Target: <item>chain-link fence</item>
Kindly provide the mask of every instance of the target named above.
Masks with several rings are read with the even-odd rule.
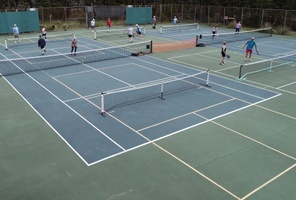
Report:
[[[244,28],[260,28],[273,26],[281,35],[288,31],[296,31],[296,10],[264,9],[230,7],[178,4],[173,4],[169,5],[165,4],[161,4],[157,5],[152,5],[152,12],[154,16],[156,16],[158,23],[171,23],[175,15],[181,23],[196,23],[196,22],[210,26],[217,25],[221,25],[230,27],[234,27],[236,21],[240,20]],[[62,23],[67,22],[68,27],[70,22],[76,23],[77,26],[88,27],[90,18],[105,21],[108,17],[118,25],[125,25],[126,13],[125,6],[93,6],[89,7],[81,6],[79,7],[39,7],[39,18],[41,24],[47,24],[55,26],[58,23]],[[0,10],[3,12],[11,11],[13,10]]]

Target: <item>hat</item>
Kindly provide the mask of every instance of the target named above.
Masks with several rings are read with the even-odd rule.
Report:
[[[226,44],[226,41],[224,41],[223,44]]]
[[[252,37],[251,40],[254,40],[256,38]]]
[[[138,24],[137,24],[134,26],[138,26]]]
[[[16,26],[16,24],[13,25]]]

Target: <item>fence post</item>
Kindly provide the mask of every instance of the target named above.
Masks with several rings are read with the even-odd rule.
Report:
[[[210,6],[208,6],[208,26],[210,26]]]
[[[225,17],[226,11],[226,7],[224,7],[223,12],[223,20],[222,18],[223,22],[222,20],[224,26],[225,24]]]
[[[262,13],[261,22],[261,28],[263,28],[264,14],[264,9],[262,9]]]
[[[64,22],[66,22],[67,15],[66,17],[67,14],[66,11],[66,7],[64,7]]]
[[[196,23],[197,22],[196,17],[196,5],[195,5],[194,18],[194,23]]]
[[[285,12],[284,25],[284,27],[282,28],[286,29],[286,23],[287,13],[287,9]]]
[[[184,21],[183,8],[184,4],[182,4],[182,21]]]
[[[171,4],[171,16],[169,21],[171,22],[173,18],[172,14],[173,4]]]
[[[243,19],[244,13],[243,15],[244,11],[244,8],[242,8],[241,13],[241,21],[240,19],[241,23],[242,25],[243,23]]]

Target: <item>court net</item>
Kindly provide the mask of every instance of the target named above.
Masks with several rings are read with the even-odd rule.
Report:
[[[159,98],[164,100],[167,95],[194,88],[199,88],[205,86],[209,86],[209,70],[195,74],[183,76],[169,77],[163,80],[154,82],[149,84],[133,86],[126,89],[120,90],[115,90],[101,93],[101,114],[104,114],[112,109],[145,101],[153,99]]]
[[[274,68],[283,67],[292,66],[294,67],[296,63],[296,52],[294,52],[292,53],[274,58],[272,58],[264,60],[251,63],[244,64],[240,66],[239,75],[239,80],[242,80],[248,75],[265,71],[272,72]]]
[[[129,29],[125,28],[127,29],[112,29],[112,28],[109,30],[95,30],[93,33],[93,38],[96,39],[100,38],[101,37],[115,36],[119,36],[121,37],[123,36],[127,36],[127,30]],[[145,27],[141,27],[141,32],[144,36],[146,33]],[[134,26],[133,31],[134,29],[134,35],[137,36],[136,30],[137,30]]]
[[[199,30],[199,24],[197,23],[194,23],[190,24],[184,24],[172,25],[168,25],[160,26],[160,31],[161,35],[162,33],[166,33],[170,32],[175,31],[179,32],[189,30]]]
[[[63,54],[58,54],[45,56],[31,57],[11,59],[0,60],[0,72],[3,76],[16,74],[35,71],[44,70],[54,68],[69,66],[80,64],[95,62],[126,57],[136,54],[137,55],[141,55],[145,54],[152,53],[152,41],[142,41],[144,42],[133,43],[125,45],[118,46],[99,49],[94,49],[80,52],[76,52],[76,55],[72,55],[71,53]]]
[[[30,37],[28,38],[22,37],[21,36],[19,41],[18,38],[5,39],[5,45],[4,43],[6,50],[15,47],[25,45],[38,44],[39,36],[35,36],[37,37]],[[56,42],[67,41],[71,42],[74,36],[75,38],[75,33],[66,33],[64,34],[58,34],[54,35],[48,34],[46,38],[47,38],[47,43]]]
[[[235,32],[225,33],[197,35],[196,38],[196,46],[205,45],[217,44],[221,43],[222,44],[225,40],[227,43],[231,42],[248,40],[252,37],[255,37],[255,39],[260,38],[272,37],[272,29],[271,27],[269,28],[257,29],[249,31],[242,31],[237,34]]]

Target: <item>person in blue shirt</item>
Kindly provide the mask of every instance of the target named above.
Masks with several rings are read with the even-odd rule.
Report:
[[[137,24],[136,23],[136,28],[137,28],[136,32],[138,37],[141,39],[142,39],[142,32],[141,27]]]
[[[245,45],[242,47],[245,48],[246,46],[246,50],[245,61],[249,60],[248,61],[252,60],[251,59],[252,53],[253,51],[254,46],[257,53],[258,54],[259,54],[257,48],[255,40],[254,42],[255,38],[253,37],[248,41],[247,41]]]
[[[15,40],[14,42],[16,43],[16,40],[17,38],[19,43],[20,41],[19,30],[17,26],[15,25],[17,24],[14,24],[13,31],[14,36]]]

